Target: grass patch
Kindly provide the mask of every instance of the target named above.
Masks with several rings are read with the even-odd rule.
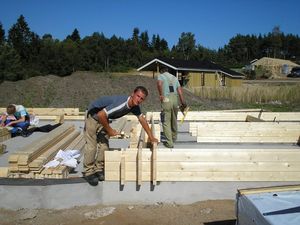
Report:
[[[247,85],[240,87],[218,87],[214,88],[204,87],[195,88],[192,90],[194,94],[201,97],[205,99],[216,100],[227,100],[235,102],[245,106],[245,108],[263,108],[267,110],[276,111],[300,111],[300,84],[294,85]]]

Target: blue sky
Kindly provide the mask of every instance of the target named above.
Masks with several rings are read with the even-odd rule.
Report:
[[[182,32],[191,32],[195,35],[196,43],[211,49],[217,49],[227,44],[231,38],[238,34],[252,34],[256,35],[271,32],[274,26],[280,26],[281,32],[300,35],[300,0],[254,0],[250,1],[242,0],[154,0],[150,1],[138,0],[2,0],[0,4],[0,21],[4,28],[7,35],[9,29],[15,23],[22,13],[31,30],[41,36],[49,32],[55,38],[62,40],[76,28],[78,29],[82,38],[96,32],[103,32],[105,36],[109,38],[113,35],[127,39],[130,38],[135,27],[139,28],[140,32],[144,31],[148,31],[150,41],[153,34],[158,34],[167,41],[170,47],[177,43]]]

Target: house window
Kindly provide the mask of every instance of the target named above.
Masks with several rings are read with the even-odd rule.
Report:
[[[205,86],[205,75],[202,71],[201,76],[201,86]]]
[[[221,76],[221,85],[224,86],[226,85],[225,76],[223,73]]]

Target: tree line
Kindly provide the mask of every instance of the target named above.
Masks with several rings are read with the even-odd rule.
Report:
[[[24,79],[35,76],[53,74],[60,76],[65,76],[70,74],[75,71],[81,70],[101,72],[125,72],[131,69],[140,67],[144,63],[156,57],[165,57],[189,60],[202,60],[207,59],[229,68],[239,68],[247,64],[254,59],[258,59],[264,56],[291,60],[300,63],[300,39],[298,35],[288,34],[281,32],[279,26],[275,26],[272,31],[267,34],[261,35],[244,35],[238,34],[229,40],[228,44],[217,50],[210,49],[196,43],[195,36],[192,32],[182,32],[176,44],[169,49],[168,42],[158,34],[154,34],[150,39],[147,31],[140,32],[139,28],[134,28],[132,35],[128,40],[114,35],[110,38],[105,37],[104,33],[94,32],[91,36],[81,37],[79,30],[76,29],[62,41],[53,38],[51,34],[46,34],[41,37],[32,31],[30,29],[23,15],[21,15],[8,31],[7,36],[0,20],[0,82],[5,80],[14,81]]]

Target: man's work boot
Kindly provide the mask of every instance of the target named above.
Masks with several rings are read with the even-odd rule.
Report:
[[[98,176],[95,174],[97,173],[89,175],[88,176],[84,176],[84,179],[92,186],[97,186],[98,184],[98,180],[99,182]]]
[[[98,171],[100,172],[96,172],[96,176],[97,176],[99,181],[104,181],[105,180],[105,176],[104,171]]]

